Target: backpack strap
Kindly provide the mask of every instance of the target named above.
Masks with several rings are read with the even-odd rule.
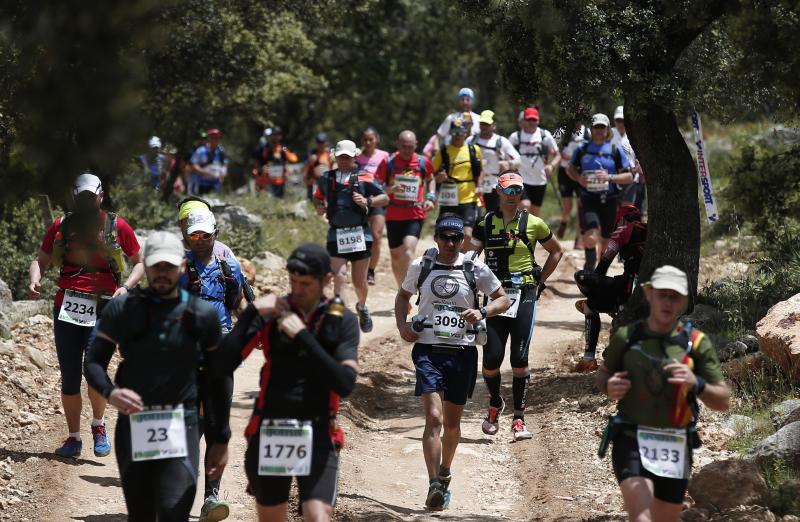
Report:
[[[118,286],[122,279],[122,274],[125,269],[124,260],[121,256],[121,247],[118,241],[117,214],[110,212],[106,212],[106,216],[104,226],[104,242],[106,253],[106,257],[113,276]]]
[[[198,271],[195,264],[194,259],[191,255],[186,256],[187,260],[187,270],[189,279],[188,288],[189,293],[195,295],[199,295],[201,292],[201,279]]]
[[[622,168],[621,155],[619,148],[613,143],[611,145],[611,155],[614,160],[617,173],[619,173]]]
[[[478,293],[477,284],[475,276],[475,260],[478,254],[477,251],[470,251],[465,253],[462,265],[462,271],[466,280],[468,283],[473,295],[474,308],[478,308]]]
[[[528,211],[525,209],[521,209],[521,214],[518,221],[518,233],[520,238],[525,245],[528,249],[530,253],[534,265],[535,265],[534,252],[530,239],[527,233],[527,227],[529,215]]]
[[[239,293],[238,288],[229,263],[223,258],[218,258],[218,262],[222,273],[222,282],[224,290],[224,301],[225,307],[229,310],[233,310]]]
[[[421,298],[421,288],[433,269],[436,262],[436,257],[438,253],[437,248],[433,247],[425,251],[422,260],[420,273],[417,282],[417,288],[418,294],[416,304],[418,306]]]
[[[449,153],[447,149],[447,145],[443,143],[440,149],[440,154],[441,160],[440,169],[445,171],[448,177],[450,176],[450,160]]]
[[[631,330],[625,345],[623,349],[623,355],[634,345],[644,340],[645,336],[643,322],[639,320],[632,323],[631,326]]]
[[[472,144],[468,144],[469,155],[470,159],[470,163],[473,179],[477,182],[480,176],[482,167],[481,160],[477,157],[477,153],[476,146]]]

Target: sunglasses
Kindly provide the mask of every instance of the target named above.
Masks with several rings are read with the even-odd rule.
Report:
[[[523,187],[521,187],[517,185],[513,185],[508,187],[504,187],[500,186],[500,190],[505,194],[511,196],[520,195],[523,191]]]
[[[190,240],[195,241],[204,240],[208,240],[214,237],[215,233],[199,232],[194,232],[196,233],[189,234],[189,236]]]
[[[452,235],[446,234],[448,235],[439,235],[439,239],[445,242],[450,242],[457,243],[463,240],[465,236],[460,234]]]

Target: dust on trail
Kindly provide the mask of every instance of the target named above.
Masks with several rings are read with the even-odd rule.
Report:
[[[413,396],[414,370],[410,355],[411,345],[401,340],[394,325],[393,308],[396,286],[389,264],[389,252],[385,242],[376,286],[371,286],[368,303],[376,326],[371,333],[363,336],[359,356],[361,371],[354,395],[345,403],[341,416],[347,435],[347,445],[342,453],[337,518],[341,520],[488,520],[581,520],[596,516],[610,517],[618,508],[608,464],[591,457],[596,448],[595,430],[600,425],[606,402],[594,394],[590,376],[570,374],[565,370],[580,350],[583,322],[573,305],[577,292],[571,276],[579,259],[567,253],[538,306],[531,355],[532,373],[527,421],[534,440],[511,444],[509,408],[501,419],[501,430],[494,438],[482,434],[480,427],[489,398],[480,376],[472,399],[467,403],[462,423],[462,437],[453,466],[453,496],[449,510],[438,514],[427,513],[423,506],[428,484],[420,442],[424,425],[419,398]],[[114,455],[99,459],[92,455],[87,404],[84,408],[84,448],[82,458],[70,462],[50,455],[65,436],[62,415],[49,416],[41,432],[30,434],[26,449],[4,450],[16,462],[23,462],[18,473],[19,482],[29,486],[32,492],[24,504],[15,506],[15,519],[105,522],[126,520],[125,506]],[[257,352],[236,372],[231,422],[230,460],[223,479],[221,495],[231,504],[231,521],[255,520],[253,498],[245,493],[246,479],[243,469],[244,440],[242,433],[250,414],[263,358]],[[507,359],[502,368],[504,398],[511,404],[511,374]],[[196,521],[202,500],[202,477],[190,518]],[[110,406],[105,417],[111,436],[115,431],[116,411]],[[349,290],[344,299],[352,308],[355,298]],[[419,245],[418,254],[431,244],[430,238]]]

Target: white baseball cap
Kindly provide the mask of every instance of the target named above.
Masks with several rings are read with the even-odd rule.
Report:
[[[688,285],[688,281],[686,273],[676,267],[669,265],[664,265],[655,270],[649,282],[652,288],[659,289],[666,289],[673,290],[684,296],[689,296]]]
[[[88,172],[86,172],[77,177],[73,184],[73,196],[76,196],[83,192],[87,191],[96,194],[100,194],[102,191],[102,185],[100,179],[96,176]]]
[[[603,125],[609,128],[610,124],[609,119],[606,114],[598,113],[592,116],[591,123],[592,127],[599,125]]]
[[[144,250],[144,259],[146,267],[150,267],[161,262],[166,262],[175,266],[180,266],[184,258],[184,248],[182,243],[178,236],[172,233],[164,231],[155,231],[146,239]]]
[[[158,148],[160,149],[162,147],[162,143],[160,139],[156,136],[152,136],[149,140],[148,144],[150,148]]]
[[[346,156],[355,157],[358,153],[356,145],[353,141],[349,140],[342,140],[336,143],[334,154],[337,157],[342,155]]]
[[[624,119],[624,115],[623,106],[617,106],[614,113],[614,118],[615,120],[620,119]]]
[[[216,229],[216,221],[214,215],[210,210],[204,208],[191,211],[188,216],[187,221],[187,234],[191,234],[195,232],[200,232],[213,233]]]

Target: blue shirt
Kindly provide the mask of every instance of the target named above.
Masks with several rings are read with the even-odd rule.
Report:
[[[161,174],[167,170],[168,160],[165,154],[158,153],[154,155],[148,154],[144,154],[139,157],[150,174],[151,178],[151,186],[154,188],[159,188]]]
[[[612,156],[612,142],[606,142],[600,145],[590,141],[587,145],[582,145],[576,148],[570,161],[570,164],[580,168],[581,172],[596,170],[605,170],[610,174],[614,174],[618,173],[616,161],[614,156],[617,156],[622,170],[630,169],[630,163],[624,151],[617,146],[616,154]],[[604,195],[615,195],[618,191],[617,184],[609,183],[609,188]],[[600,196],[604,194],[594,192],[590,193],[585,190],[582,193],[594,196]],[[578,165],[578,158],[580,155],[580,165]]]
[[[190,159],[190,163],[204,167],[212,163],[216,163],[227,166],[228,160],[221,145],[210,151],[208,146],[204,144],[198,147],[192,154]],[[204,178],[196,172],[192,172],[191,177],[191,183],[201,186],[211,186],[217,188],[221,185],[221,181],[217,179]]]
[[[232,326],[231,310],[227,310],[225,306],[225,287],[223,281],[223,274],[217,256],[214,256],[209,264],[203,265],[195,259],[191,252],[187,251],[187,260],[193,263],[200,277],[200,297],[211,304],[217,312],[222,330],[230,330]],[[232,257],[226,257],[225,260],[230,268],[237,287],[237,293],[243,287],[244,278],[238,261]],[[188,289],[190,285],[188,270],[181,275],[179,286]]]

